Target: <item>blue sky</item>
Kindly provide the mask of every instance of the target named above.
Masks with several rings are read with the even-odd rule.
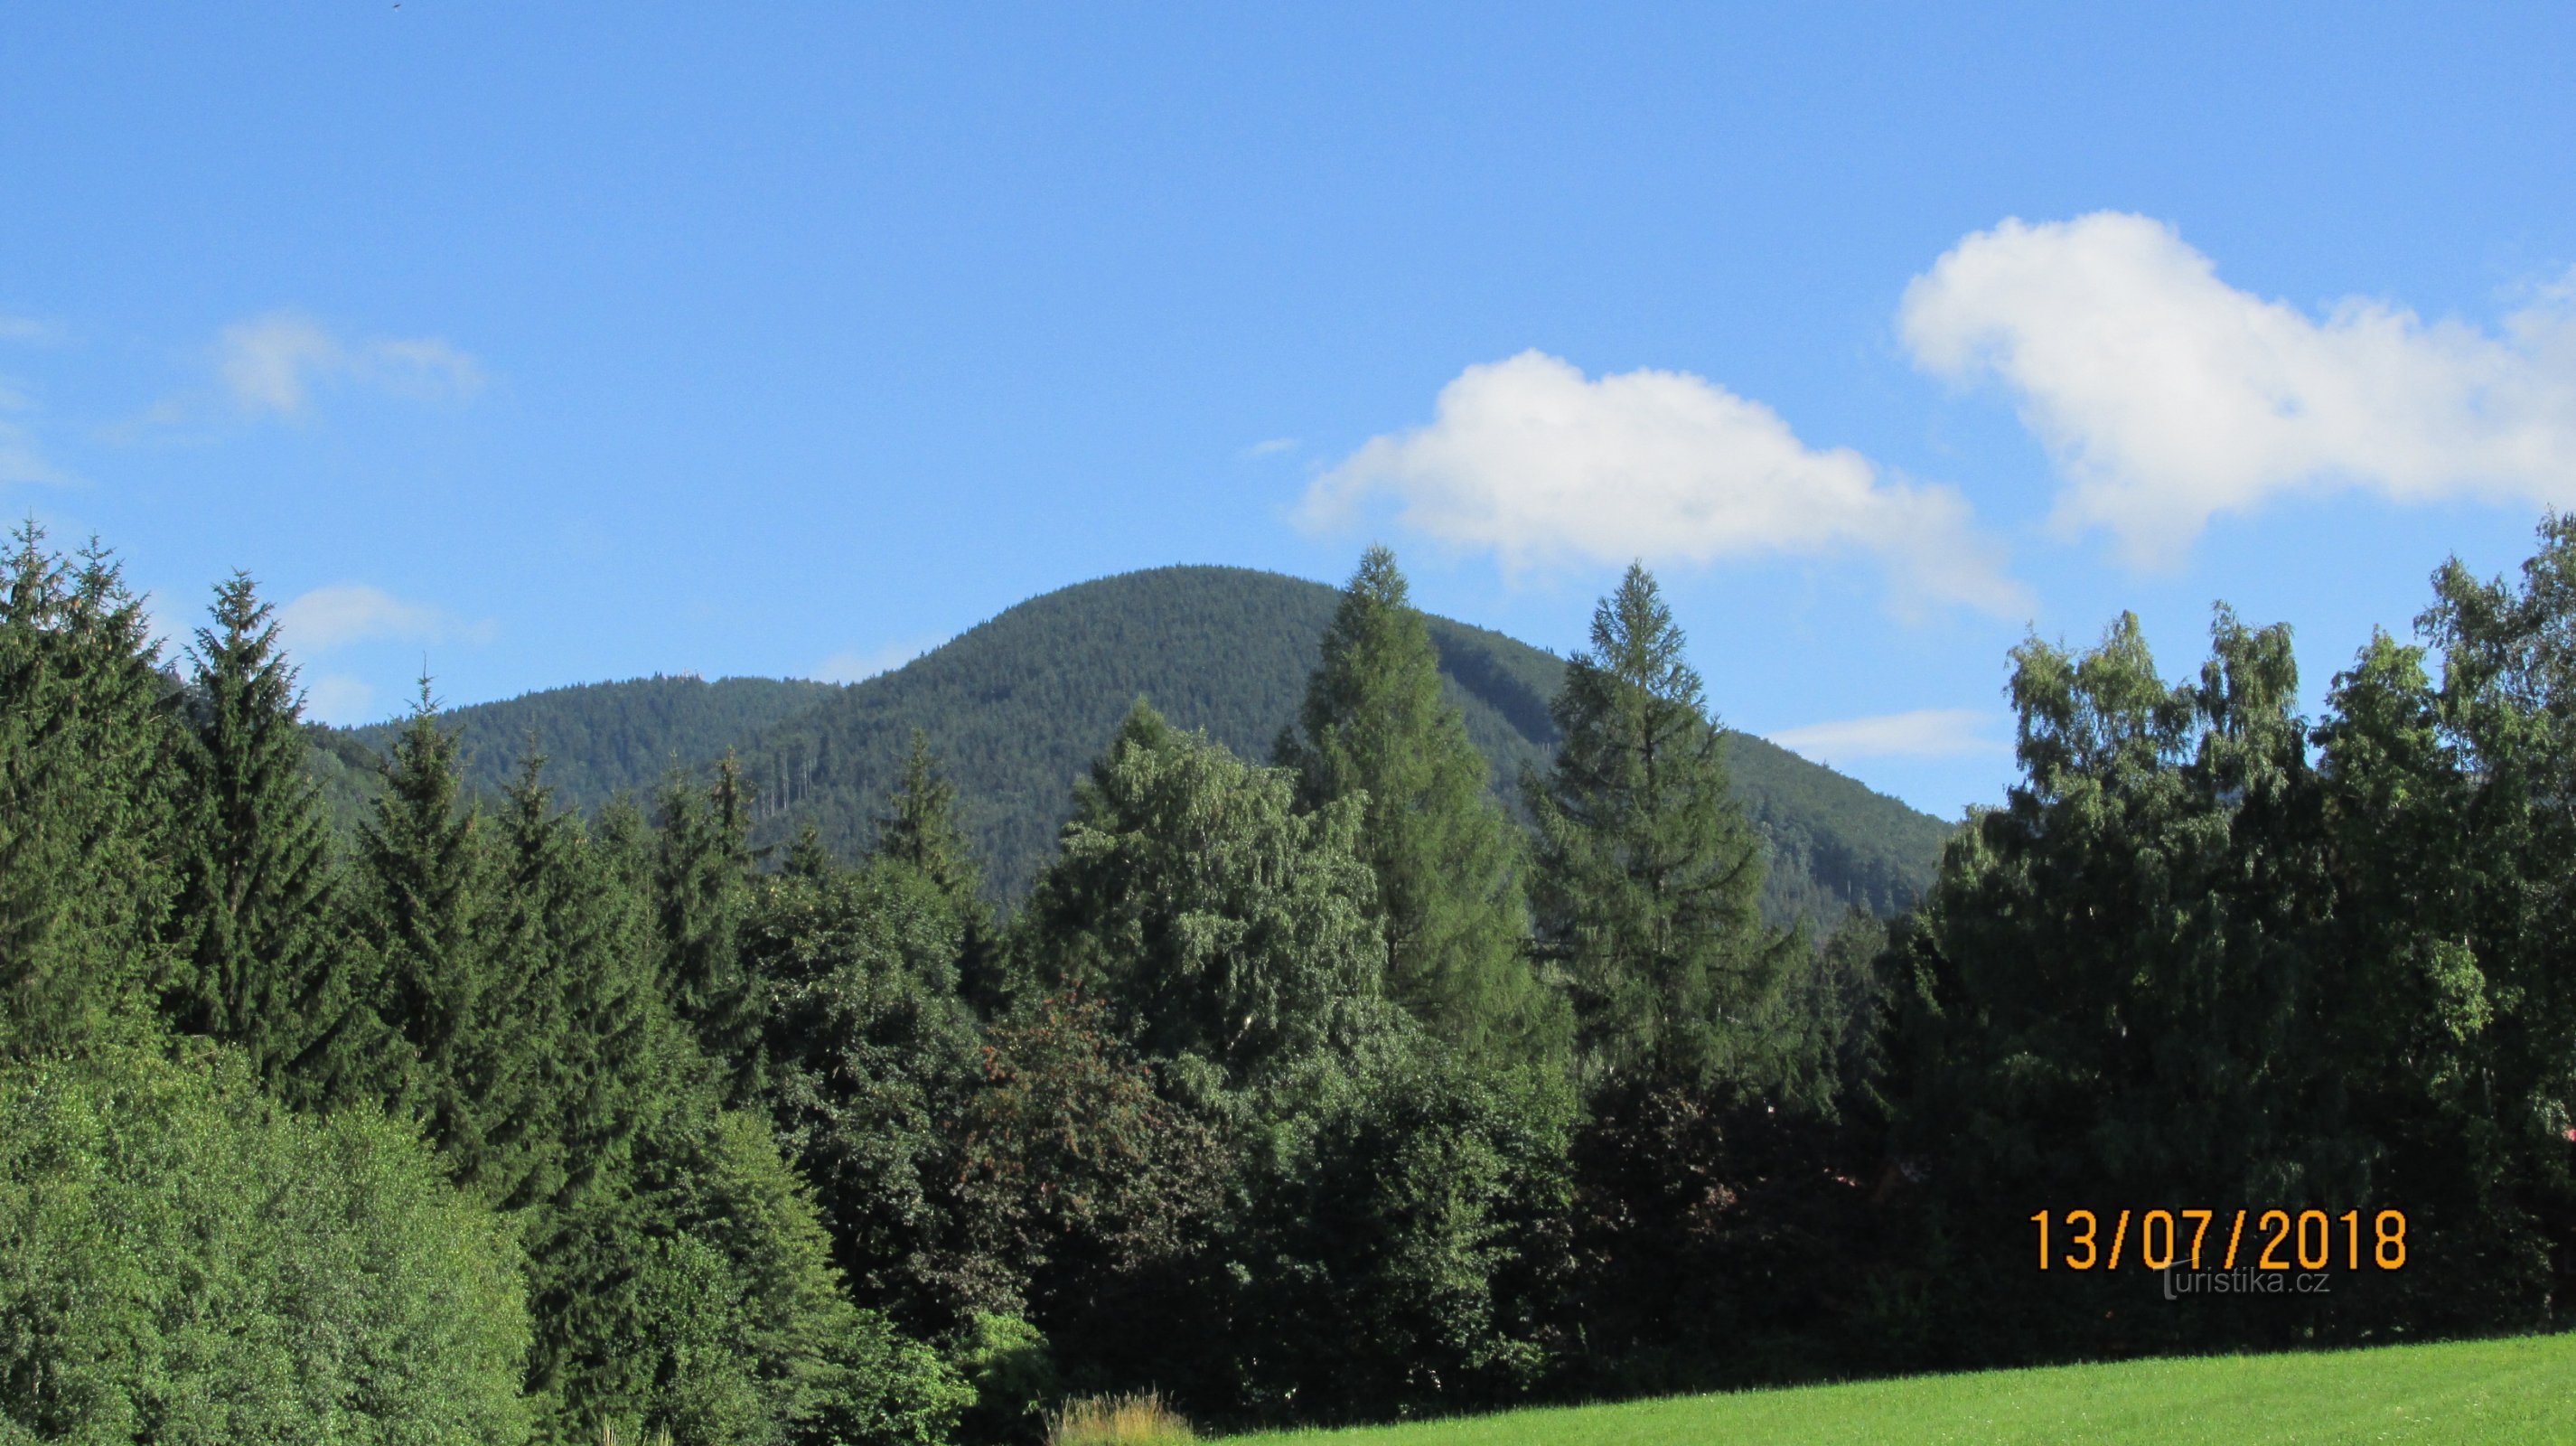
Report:
[[[1565,651],[1629,556],[1658,568],[1720,712],[1940,814],[1998,796],[2010,775],[2004,653],[2030,629],[2081,643],[2131,607],[2176,676],[2197,664],[2213,600],[2295,627],[2312,697],[2378,624],[2403,631],[2444,556],[2508,570],[2545,507],[2576,505],[2576,18],[2566,7],[1668,7],[1155,8],[494,6],[408,0],[182,13],[166,7],[11,7],[0,32],[0,502],[69,541],[97,532],[172,626],[191,627],[214,580],[245,567],[284,608],[316,713],[343,722],[392,713],[425,659],[451,702],[650,671],[857,677],[1051,587],[1143,565],[1222,561],[1338,581],[1372,537],[1396,546],[1425,606]]]

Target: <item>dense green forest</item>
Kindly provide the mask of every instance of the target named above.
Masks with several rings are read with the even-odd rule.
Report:
[[[694,676],[657,676],[621,682],[567,686],[446,712],[460,741],[463,773],[469,791],[495,799],[504,793],[523,766],[531,738],[547,758],[547,778],[568,803],[593,812],[620,794],[647,797],[671,768],[703,769],[757,733],[836,692],[831,685],[803,680],[724,678],[711,683]],[[352,831],[365,817],[379,789],[382,759],[401,731],[398,722],[348,728],[311,725],[313,775],[337,821]]]
[[[429,696],[393,733],[355,830],[335,827],[269,608],[237,575],[184,650],[166,657],[112,555],[55,553],[31,524],[0,567],[0,1440],[158,1443],[670,1441],[680,1446],[1034,1441],[1065,1403],[1151,1389],[1205,1427],[1377,1421],[1544,1401],[2007,1364],[2554,1329],[2576,1258],[2576,519],[2550,518],[2519,580],[2442,570],[2413,643],[2375,635],[2307,719],[2285,632],[2216,613],[2208,661],[2169,683],[2128,617],[2085,650],[2030,638],[2009,659],[2022,779],[1948,841],[1931,886],[1888,923],[1855,906],[1827,933],[1765,905],[1782,845],[1762,828],[1683,636],[1650,573],[1628,569],[1545,697],[1551,733],[1500,796],[1448,632],[1414,609],[1393,555],[1374,548],[1319,617],[1278,723],[1241,749],[1164,711],[1203,705],[1250,729],[1267,715],[1148,691],[1105,716],[1026,891],[997,909],[956,759],[911,729],[856,841],[825,837],[787,753],[668,771],[647,795],[576,808],[532,752],[493,796]],[[2255,1221],[2224,1273],[2328,1288],[2174,1291],[2194,1210]],[[1048,685],[1017,707],[1091,708],[1092,692]]]
[[[1019,899],[1051,854],[1077,778],[1133,701],[1142,696],[1180,727],[1203,730],[1243,758],[1265,759],[1297,710],[1337,595],[1324,585],[1248,569],[1174,566],[1066,587],[1010,609],[897,671],[848,688],[736,678],[710,684],[667,678],[562,689],[456,710],[471,785],[495,797],[515,772],[532,731],[565,800],[595,810],[621,789],[644,797],[673,762],[696,768],[738,748],[752,787],[755,840],[781,846],[811,822],[828,849],[855,859],[874,844],[876,812],[918,729],[944,763],[997,902]],[[1774,851],[1766,907],[1776,922],[1800,915],[1827,924],[1851,904],[1890,917],[1928,886],[1949,826],[1751,735],[1730,732],[1734,786]],[[1446,698],[1491,766],[1492,785],[1513,805],[1522,769],[1547,762],[1559,739],[1548,708],[1562,685],[1563,660],[1494,632],[1436,617],[1428,619]],[[387,745],[395,725],[327,732],[316,769],[340,813],[353,822],[363,806],[370,753]]]

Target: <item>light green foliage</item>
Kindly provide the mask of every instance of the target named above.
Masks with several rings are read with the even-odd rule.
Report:
[[[1357,849],[1360,814],[1355,800],[1330,804],[1312,815],[1296,812],[1291,774],[1249,766],[1202,734],[1179,733],[1141,700],[1077,791],[1076,814],[1024,917],[1024,947],[1046,988],[1094,988],[1119,1014],[1125,1031],[1149,1057],[1214,1067],[1224,1082],[1238,1086],[1362,1029],[1382,986],[1382,944],[1368,913],[1375,885]]]
[[[43,533],[29,522],[16,533],[16,548],[0,566],[0,1043],[35,1049],[69,1044],[137,1018],[136,1005],[166,975],[166,950],[157,936],[175,886],[170,870],[177,789],[170,698],[144,613],[110,557],[94,548],[71,560],[45,550]]]
[[[1533,893],[1540,941],[1559,968],[1574,1001],[1582,1069],[1598,1088],[1635,1080],[1695,1085],[1768,1085],[1787,1073],[1771,1023],[1783,971],[1803,946],[1795,936],[1765,927],[1760,915],[1765,863],[1761,844],[1729,790],[1722,734],[1708,715],[1700,678],[1685,660],[1683,637],[1650,574],[1634,565],[1593,616],[1590,651],[1571,660],[1554,712],[1564,738],[1550,773],[1525,779],[1539,838]]]
[[[1301,801],[1310,808],[1348,799],[1363,805],[1359,849],[1374,873],[1387,993],[1446,1039],[1500,1056],[1545,1056],[1561,1048],[1566,1025],[1561,1002],[1542,988],[1529,966],[1520,836],[1488,788],[1489,764],[1468,737],[1462,714],[1444,696],[1437,654],[1424,616],[1409,605],[1406,585],[1389,550],[1373,546],[1343,592],[1299,717],[1303,735],[1283,733],[1276,757],[1299,774]]]
[[[174,1064],[150,1049],[121,1049],[0,1069],[0,1438],[220,1446],[524,1441],[529,1427],[518,1386],[529,1330],[510,1232],[446,1185],[435,1162],[407,1132],[361,1106],[320,1121],[294,1117],[263,1095],[236,1056],[200,1049]]]
[[[2576,1337],[2563,1336],[2261,1357],[2214,1357],[1960,1375],[1542,1410],[1368,1429],[1230,1438],[1242,1445],[1295,1442],[1339,1446],[1682,1446],[1741,1441],[1783,1446],[1868,1446],[1897,1441],[1943,1446],[2240,1446],[2244,1443],[2378,1442],[2542,1446],[2576,1437]]]
[[[980,1312],[973,1316],[956,1363],[976,1391],[976,1402],[961,1423],[963,1436],[972,1441],[1029,1441],[1041,1433],[1048,1416],[1063,1396],[1062,1383],[1044,1335],[1020,1317]]]

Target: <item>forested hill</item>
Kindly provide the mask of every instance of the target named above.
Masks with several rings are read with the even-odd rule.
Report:
[[[1202,728],[1241,755],[1267,761],[1278,733],[1294,718],[1339,594],[1324,584],[1242,568],[1186,565],[1082,582],[1019,604],[896,671],[848,688],[798,681],[669,677],[570,687],[454,710],[447,721],[464,732],[469,787],[496,793],[518,767],[532,729],[549,761],[547,776],[567,800],[592,808],[621,789],[648,795],[673,761],[697,768],[737,748],[760,798],[755,842],[780,844],[810,819],[844,857],[863,852],[913,727],[924,730],[956,784],[998,897],[1016,897],[1051,853],[1073,786],[1140,695],[1184,728]],[[1770,912],[1831,918],[1848,901],[1891,914],[1927,884],[1949,825],[1757,738],[1732,734],[1731,758],[1737,790],[1775,849]],[[1447,686],[1508,799],[1524,762],[1544,766],[1557,741],[1547,707],[1563,676],[1559,658],[1493,631],[1431,618]],[[390,739],[394,724],[317,731],[316,770],[343,820],[353,818],[370,785],[366,759]]]
[[[895,672],[842,691],[766,731],[745,756],[764,803],[757,838],[775,844],[811,818],[836,852],[863,850],[912,728],[923,729],[954,779],[1000,895],[1015,896],[1050,853],[1074,783],[1140,695],[1183,727],[1201,728],[1242,755],[1266,760],[1279,733],[1294,717],[1339,595],[1324,584],[1241,568],[1188,566],[1147,570],[1079,584],[1019,604]],[[1756,738],[1734,735],[1732,754],[1737,788],[1775,846],[1772,910],[1836,914],[1847,900],[1892,913],[1928,883],[1948,825]],[[1545,764],[1557,741],[1547,710],[1564,670],[1557,657],[1491,631],[1435,617],[1430,623],[1449,690],[1507,796],[1524,762]]]
[[[548,761],[544,776],[567,799],[593,808],[622,790],[646,798],[674,763],[693,769],[712,763],[763,729],[838,692],[832,685],[804,680],[726,678],[711,683],[694,676],[658,676],[621,682],[572,685],[451,711],[444,720],[462,734],[466,787],[487,794],[501,791],[522,765],[532,733]],[[383,723],[354,728],[312,728],[315,775],[336,818],[351,824],[375,791],[374,764],[400,725]]]

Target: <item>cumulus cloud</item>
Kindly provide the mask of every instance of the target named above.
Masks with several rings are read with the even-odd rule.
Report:
[[[1490,549],[1513,568],[1559,562],[1681,561],[1697,563],[1770,554],[1809,556],[1856,552],[1879,558],[1903,594],[2013,615],[2027,609],[2025,593],[2001,574],[2001,549],[1973,526],[1967,504],[1953,489],[1892,481],[1855,450],[1811,450],[1771,408],[1685,372],[1644,370],[1590,379],[1567,361],[1535,351],[1467,369],[1441,390],[1429,425],[1373,439],[1315,481],[1304,502],[1309,524],[1334,525],[1382,493],[1397,500],[1402,524],[1453,544]]]
[[[898,642],[872,650],[851,649],[837,652],[816,665],[807,676],[817,681],[839,684],[857,683],[901,667],[924,652],[924,645],[912,642]]]
[[[216,369],[236,405],[245,412],[290,417],[303,415],[318,388],[331,384],[354,383],[425,400],[471,396],[484,383],[481,368],[473,358],[438,337],[346,340],[304,314],[282,310],[225,327],[216,344]]]
[[[288,647],[302,656],[320,655],[359,642],[384,640],[485,642],[493,635],[490,621],[468,623],[441,608],[402,600],[378,588],[360,584],[341,584],[315,589],[278,608],[277,625]]]
[[[2052,451],[2068,483],[2055,512],[2061,530],[2108,529],[2135,563],[2175,560],[2218,513],[2249,511],[2282,494],[2358,487],[2402,503],[2466,497],[2576,506],[2576,283],[2547,289],[2492,331],[2453,320],[2428,322],[2389,302],[2348,297],[2316,316],[2225,284],[2211,261],[2166,225],[2134,214],[2102,213],[2036,226],[2015,220],[1965,238],[1906,290],[1899,331],[1920,367],[1953,380],[1997,379],[2018,398],[2025,421]]]
[[[1811,724],[1770,733],[1768,739],[1779,746],[1820,761],[1833,762],[1882,757],[1941,758],[2006,753],[2010,745],[2000,735],[2006,721],[1999,715],[1975,710],[1918,710],[1909,712]]]

